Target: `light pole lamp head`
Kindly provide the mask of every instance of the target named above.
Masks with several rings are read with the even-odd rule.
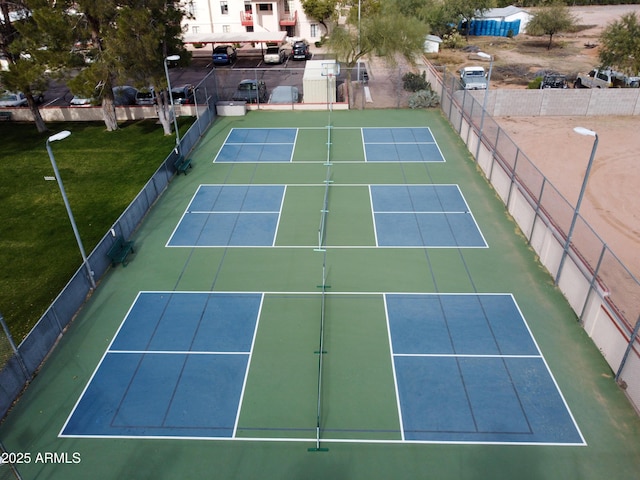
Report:
[[[50,136],[47,140],[48,143],[52,142],[62,140],[66,138],[71,135],[71,131],[65,130]]]
[[[177,61],[181,59],[180,55],[174,54],[174,55],[167,56],[165,60],[168,61]]]
[[[481,52],[477,52],[477,56],[488,60],[492,60],[493,58],[493,56],[487,53],[480,51]]]
[[[597,136],[596,132],[583,127],[575,127],[573,130],[577,133],[582,135],[589,136],[597,137]]]

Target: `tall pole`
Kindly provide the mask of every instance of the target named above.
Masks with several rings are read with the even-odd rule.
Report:
[[[49,137],[46,142],[46,148],[49,155],[57,183],[61,192],[63,199],[73,230],[82,258],[87,271],[92,289],[96,288],[95,279],[83,246],[66,193],[50,144],[52,142],[64,139],[71,135],[71,132],[65,130]]]
[[[479,51],[477,55],[483,58],[490,59],[490,63],[489,70],[487,78],[487,83],[484,96],[482,108],[481,119],[477,144],[476,154],[475,157],[477,162],[479,157],[480,147],[482,137],[484,120],[485,119],[486,111],[487,100],[490,84],[491,77],[494,58],[492,55]]]
[[[582,135],[595,137],[590,157],[584,177],[582,185],[576,205],[570,227],[564,247],[562,256],[555,279],[555,284],[558,284],[562,271],[570,246],[575,226],[577,222],[582,201],[584,196],[597,149],[598,141],[598,137],[597,133],[588,129],[581,127],[575,127],[574,131]]]
[[[178,61],[181,57],[178,55],[172,55],[164,58],[164,66],[168,87],[170,105],[169,106],[170,111],[172,111],[173,115],[174,126],[176,135],[176,151],[178,154],[182,154],[181,150],[179,132],[176,114],[175,113],[175,107],[173,103],[173,99],[171,86],[167,63],[167,61]]]

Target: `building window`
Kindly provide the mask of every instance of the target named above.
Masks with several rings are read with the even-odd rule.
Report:
[[[320,36],[318,35],[319,31],[319,25],[317,24],[310,24],[310,36],[314,38]]]
[[[220,4],[221,9],[221,13],[224,15],[226,15],[229,13],[228,2],[226,1],[221,1]]]
[[[199,26],[192,26],[192,29],[191,30],[193,34],[198,34],[199,32]]]
[[[253,26],[246,26],[245,29],[246,27],[246,32],[250,33],[255,31]]]
[[[190,16],[196,16],[196,9],[195,2],[191,1],[188,4],[188,12]]]
[[[252,11],[251,1],[249,1],[245,0],[244,5],[244,11],[248,13],[251,13]]]
[[[223,31],[224,33],[228,33],[232,31],[231,30],[230,25],[223,25]]]
[[[273,9],[273,5],[270,3],[260,3],[262,4],[258,4],[258,10],[262,12],[271,12]]]

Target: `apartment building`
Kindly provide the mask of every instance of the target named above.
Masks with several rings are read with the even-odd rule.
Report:
[[[185,35],[192,38],[202,34],[219,33],[265,33],[286,32],[286,37],[303,38],[311,42],[318,41],[325,32],[324,27],[315,20],[307,18],[302,7],[300,0],[190,0],[186,4],[189,15],[183,22],[186,28]]]

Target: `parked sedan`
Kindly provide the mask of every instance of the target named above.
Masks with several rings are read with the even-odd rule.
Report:
[[[212,60],[214,65],[228,65],[234,62],[237,58],[237,53],[235,48],[229,45],[225,45],[221,46],[218,46],[214,48],[212,56]]]
[[[276,86],[273,90],[269,100],[269,104],[290,104],[299,102],[299,91],[297,87],[291,86]]]
[[[0,97],[0,107],[15,107],[26,106],[28,103],[26,96],[22,92],[12,93],[14,92],[5,91]]]
[[[268,96],[266,86],[264,82],[250,79],[245,79],[239,83],[237,89],[232,98],[235,101],[245,101],[248,103],[266,103]]]

